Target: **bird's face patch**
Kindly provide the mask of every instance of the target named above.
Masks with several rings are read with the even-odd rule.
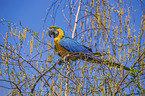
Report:
[[[50,36],[54,36],[54,38],[62,38],[64,36],[64,32],[61,28],[54,26],[52,26],[48,28],[49,32],[49,36],[52,37]]]
[[[52,36],[54,36],[54,38],[58,36],[59,35],[59,31],[58,33],[57,28],[53,27],[52,29],[51,27],[47,30],[49,30],[49,34],[50,38]]]

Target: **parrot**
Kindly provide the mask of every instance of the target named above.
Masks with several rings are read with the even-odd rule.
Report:
[[[113,62],[108,60],[104,60],[97,57],[99,57],[103,55],[103,54],[99,52],[93,53],[91,48],[87,47],[86,46],[81,44],[75,40],[69,37],[67,37],[66,38],[65,33],[60,27],[54,26],[50,26],[48,29],[49,32],[48,33],[51,38],[53,35],[54,39],[54,49],[57,51],[58,55],[65,59],[67,58],[68,59],[69,57],[69,60],[75,60],[79,59],[87,61],[91,63],[99,63],[108,65],[113,66],[118,66],[116,67],[120,68],[121,64]],[[129,70],[131,69],[125,66],[123,66],[123,69],[128,70]]]

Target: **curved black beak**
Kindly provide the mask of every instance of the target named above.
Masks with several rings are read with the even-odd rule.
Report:
[[[54,32],[54,30],[52,29],[48,29],[49,31],[49,36],[51,37],[55,35]]]

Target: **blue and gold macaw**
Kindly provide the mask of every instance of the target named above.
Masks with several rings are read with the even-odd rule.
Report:
[[[49,34],[50,38],[52,36],[54,36],[54,44],[55,48],[58,53],[58,55],[64,58],[67,56],[68,58],[69,56],[69,59],[73,60],[80,59],[85,60],[92,63],[101,63],[109,65],[114,66],[120,67],[120,64],[112,62],[108,61],[110,60],[105,60],[97,58],[97,56],[101,56],[103,54],[99,53],[96,53],[94,54],[91,49],[83,45],[82,45],[73,39],[72,39],[69,37],[65,37],[65,35],[64,31],[60,28],[56,26],[53,26],[49,27]],[[124,69],[129,70],[131,70],[128,67],[124,66],[123,67]]]

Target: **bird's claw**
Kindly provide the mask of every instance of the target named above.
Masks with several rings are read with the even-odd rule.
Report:
[[[67,55],[65,56],[64,57],[64,62],[68,62],[69,60],[69,56]]]

